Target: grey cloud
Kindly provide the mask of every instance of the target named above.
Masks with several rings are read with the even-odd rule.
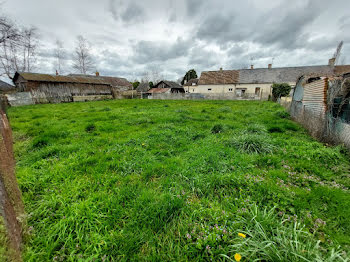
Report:
[[[121,17],[123,21],[127,23],[134,22],[138,22],[142,21],[145,17],[145,13],[142,7],[137,4],[133,2],[131,2],[123,12],[122,11]]]
[[[114,19],[117,20],[119,20],[119,15],[117,11],[117,2],[114,0],[109,0],[109,5],[108,7],[109,11]]]
[[[134,46],[134,52],[133,61],[140,63],[147,63],[157,61],[161,61],[166,62],[166,61],[180,57],[186,56],[190,47],[190,41],[186,41],[181,38],[178,38],[175,43],[171,44],[164,42],[140,41]]]

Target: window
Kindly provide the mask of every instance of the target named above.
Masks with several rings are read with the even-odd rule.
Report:
[[[246,89],[240,88],[236,88],[235,92],[238,97],[242,97],[246,92]]]
[[[208,87],[208,91],[211,91],[213,89],[209,88]]]
[[[196,84],[197,83],[192,83],[192,86],[195,86]]]
[[[258,96],[260,95],[260,87],[256,87],[255,90],[255,95]]]
[[[233,90],[233,88],[229,88],[229,92],[232,92]]]
[[[194,93],[195,90],[196,89],[192,89]]]

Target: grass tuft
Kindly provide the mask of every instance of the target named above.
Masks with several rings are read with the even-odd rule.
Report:
[[[214,125],[211,130],[211,131],[213,134],[217,134],[223,132],[224,130],[224,129],[223,125],[219,124],[215,125]]]
[[[96,129],[96,128],[95,124],[90,124],[85,127],[85,131],[89,133],[95,131]]]
[[[273,152],[274,147],[271,143],[269,138],[266,136],[254,134],[244,134],[233,138],[230,142],[231,146],[235,147],[238,151],[242,153],[255,154],[268,154]]]

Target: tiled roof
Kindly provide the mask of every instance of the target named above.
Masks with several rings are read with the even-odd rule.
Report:
[[[274,68],[269,69],[267,68],[250,69],[232,70],[222,70],[216,71],[202,72],[199,82],[199,85],[230,84],[239,84],[270,83],[295,82],[303,75],[309,75],[313,74],[318,75],[338,75],[343,73],[350,72],[350,65],[335,66],[334,68],[327,65],[321,66],[310,66],[296,67]]]
[[[199,85],[203,85],[224,84],[237,84],[239,80],[239,71],[237,70],[222,70],[218,71],[210,71],[202,72],[202,73],[199,80]]]
[[[170,88],[154,88],[150,89],[147,93],[165,93],[169,91],[170,90],[172,89]]]
[[[95,78],[101,78],[112,85],[114,87],[127,87],[132,88],[132,84],[124,78],[113,77],[105,76],[100,76]]]
[[[150,83],[140,83],[140,85],[136,88],[137,92],[146,92],[150,89],[149,84]]]
[[[327,66],[305,66],[303,67],[295,67],[275,68],[267,69],[269,68],[253,69],[247,69],[239,70],[239,83],[273,83],[292,82],[296,82],[300,76],[306,74],[315,73],[326,74],[331,71],[331,67]]]
[[[156,89],[158,85],[163,82],[164,83],[170,88],[182,88],[182,86],[176,83],[177,82],[162,80],[164,81],[161,81],[155,85],[155,87]]]
[[[199,80],[197,77],[196,79],[192,79],[190,80],[185,84],[183,85],[186,86],[193,86],[193,84],[196,85],[198,85]]]

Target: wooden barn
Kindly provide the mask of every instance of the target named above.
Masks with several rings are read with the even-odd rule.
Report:
[[[26,93],[26,99],[28,100],[32,99],[33,104],[44,103],[55,103],[79,101],[84,101],[110,99],[114,98],[114,94],[119,91],[124,91],[132,89],[132,86],[126,79],[113,77],[78,75],[69,75],[65,76],[33,73],[16,72],[13,81],[16,87],[17,93],[23,93],[22,96]]]

